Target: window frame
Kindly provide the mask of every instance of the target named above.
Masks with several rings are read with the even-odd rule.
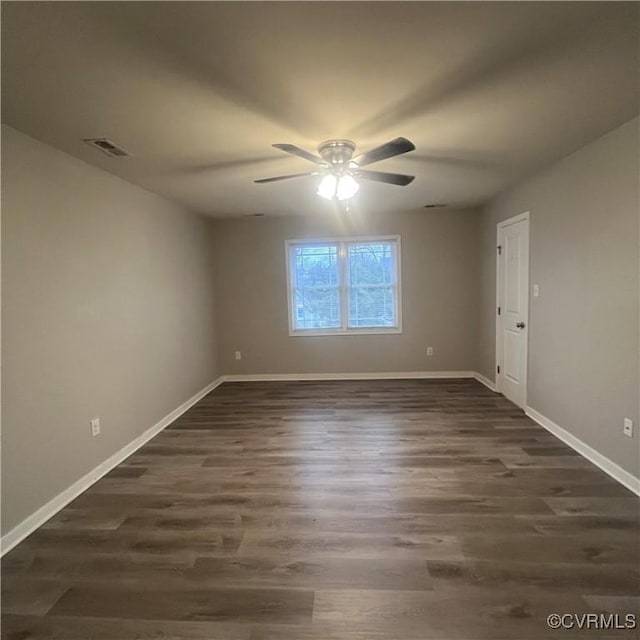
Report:
[[[401,235],[385,235],[381,236],[361,236],[339,237],[307,238],[285,240],[288,331],[290,337],[306,337],[352,335],[399,334],[403,332],[402,326],[401,251]],[[348,274],[347,245],[355,243],[374,243],[377,242],[393,242],[395,246],[396,264],[395,277],[395,310],[396,326],[390,327],[375,327],[353,328],[348,327]],[[336,244],[338,248],[338,288],[340,297],[341,327],[320,329],[296,329],[294,325],[294,286],[290,261],[292,247],[299,245],[313,245]]]

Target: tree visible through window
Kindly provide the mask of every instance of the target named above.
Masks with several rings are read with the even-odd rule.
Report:
[[[287,243],[287,252],[289,281],[290,327],[292,334],[319,333],[393,332],[400,330],[399,315],[399,237],[366,240],[350,239],[312,242],[292,241]]]

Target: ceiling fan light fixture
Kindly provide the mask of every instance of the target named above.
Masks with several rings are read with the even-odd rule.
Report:
[[[352,141],[339,139],[328,140],[320,144],[316,155],[292,144],[276,143],[273,147],[312,162],[323,167],[318,171],[278,176],[256,180],[255,183],[270,183],[297,177],[322,175],[316,193],[324,199],[345,201],[353,197],[360,190],[359,180],[365,180],[401,186],[406,186],[414,180],[414,176],[376,171],[362,170],[361,167],[415,150],[415,145],[406,138],[399,137],[390,141],[352,159],[356,146]]]

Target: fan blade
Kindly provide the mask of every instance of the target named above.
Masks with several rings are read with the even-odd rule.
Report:
[[[415,149],[415,145],[407,139],[402,137],[399,137],[356,157],[351,160],[359,165],[357,166],[365,166],[372,163],[395,156],[406,153]]]
[[[414,176],[392,173],[364,170],[353,171],[358,178],[401,186],[406,186],[414,180]]]
[[[255,183],[267,183],[272,182],[294,178],[306,176],[315,175],[315,173],[311,172],[307,172],[303,173],[291,174],[287,175],[274,177],[262,179],[254,180]]]
[[[324,165],[326,166],[327,164],[322,158],[311,153],[301,148],[291,144],[273,144],[272,146],[285,152],[298,156],[302,158],[310,161],[314,163]]]

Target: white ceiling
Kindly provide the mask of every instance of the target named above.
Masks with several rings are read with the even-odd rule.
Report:
[[[632,2],[441,2],[3,2],[2,7],[2,121],[75,156],[195,210],[214,215],[309,213],[332,205],[314,195],[314,177],[259,185],[253,179],[314,169],[311,164],[270,147],[279,141],[296,144],[315,152],[319,141],[342,136],[356,141],[359,153],[399,135],[414,141],[417,151],[373,165],[369,169],[415,174],[416,180],[406,188],[365,182],[353,205],[367,211],[411,210],[435,202],[456,206],[479,205],[532,171],[566,155],[638,114],[639,78],[638,3]],[[112,159],[81,143],[83,138],[105,136],[136,155],[126,159]]]

